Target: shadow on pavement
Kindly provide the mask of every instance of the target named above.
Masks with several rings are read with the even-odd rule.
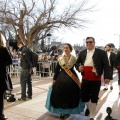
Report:
[[[106,101],[110,92],[110,91],[106,94],[106,92],[103,91],[100,91],[100,95],[99,98],[100,98],[105,95],[105,97],[103,99],[101,99],[98,101],[100,103],[97,105],[97,110],[96,110],[96,113],[99,113],[97,118],[96,118],[97,120],[101,120],[102,116],[103,113],[98,112],[99,112],[102,107]],[[106,94],[106,95],[105,94]]]
[[[120,119],[119,115],[117,114],[120,113],[120,95],[118,93],[118,96],[112,107],[112,111],[111,115],[113,119],[118,120]],[[117,109],[116,110],[116,108],[117,108]]]
[[[36,119],[37,120],[62,120],[59,118],[59,114],[50,113],[49,111],[43,114],[43,115]]]

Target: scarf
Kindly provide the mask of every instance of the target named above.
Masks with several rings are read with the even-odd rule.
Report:
[[[77,58],[72,55],[70,57],[67,63],[65,60],[65,56],[63,55],[59,57],[58,60],[59,64],[63,69],[63,67],[65,64],[67,68],[70,69],[71,69],[76,62],[77,59],[75,59]]]

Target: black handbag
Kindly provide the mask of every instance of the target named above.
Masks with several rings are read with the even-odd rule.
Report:
[[[13,95],[10,91],[9,93],[5,92],[4,97],[5,100],[6,98],[7,102],[15,102],[16,100],[16,99],[14,95],[14,93]]]

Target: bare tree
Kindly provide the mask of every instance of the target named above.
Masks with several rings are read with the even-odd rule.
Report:
[[[32,43],[36,36],[39,34],[42,39],[45,37],[50,30],[56,30],[62,27],[66,27],[70,28],[72,27],[77,28],[81,28],[85,26],[85,23],[89,22],[84,18],[82,16],[93,9],[93,5],[92,7],[88,7],[89,0],[73,0],[75,1],[71,3],[69,2],[67,6],[64,7],[64,9],[62,8],[61,12],[57,11],[58,9],[56,8],[61,7],[63,6],[59,6],[59,0],[43,0],[39,1],[31,0],[10,0],[12,1],[6,0],[4,0],[0,2],[0,21],[1,25],[3,23],[12,27],[18,38],[30,47],[32,46]]]

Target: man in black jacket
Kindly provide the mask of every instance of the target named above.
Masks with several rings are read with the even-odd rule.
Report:
[[[110,71],[110,90],[113,90],[112,82],[113,78],[113,71],[115,60],[115,53],[111,52],[111,45],[107,44],[105,47],[105,51],[106,51],[109,63]],[[105,84],[105,88],[102,90],[108,90],[108,84]]]
[[[104,78],[105,83],[109,83],[110,75],[109,63],[108,60],[106,52],[100,49],[95,48],[95,39],[92,37],[87,37],[86,40],[86,49],[80,52],[79,56],[78,57],[76,64],[76,68],[80,73],[81,71],[82,77],[82,82],[81,89],[82,101],[86,103],[87,108],[85,114],[87,117],[90,113],[90,120],[94,120],[94,117],[97,105],[99,92],[100,91],[101,81],[101,76],[103,73],[104,70]]]
[[[27,97],[31,99],[32,97],[32,81],[31,76],[32,68],[31,53],[30,49],[26,46],[25,46],[23,42],[20,42],[16,45],[18,45],[19,49],[21,52],[21,58],[20,65],[22,69],[21,70],[20,78],[21,88],[21,98],[17,99],[20,100],[24,100],[25,102],[26,98],[26,83],[28,86],[28,91],[27,92],[28,96]]]

